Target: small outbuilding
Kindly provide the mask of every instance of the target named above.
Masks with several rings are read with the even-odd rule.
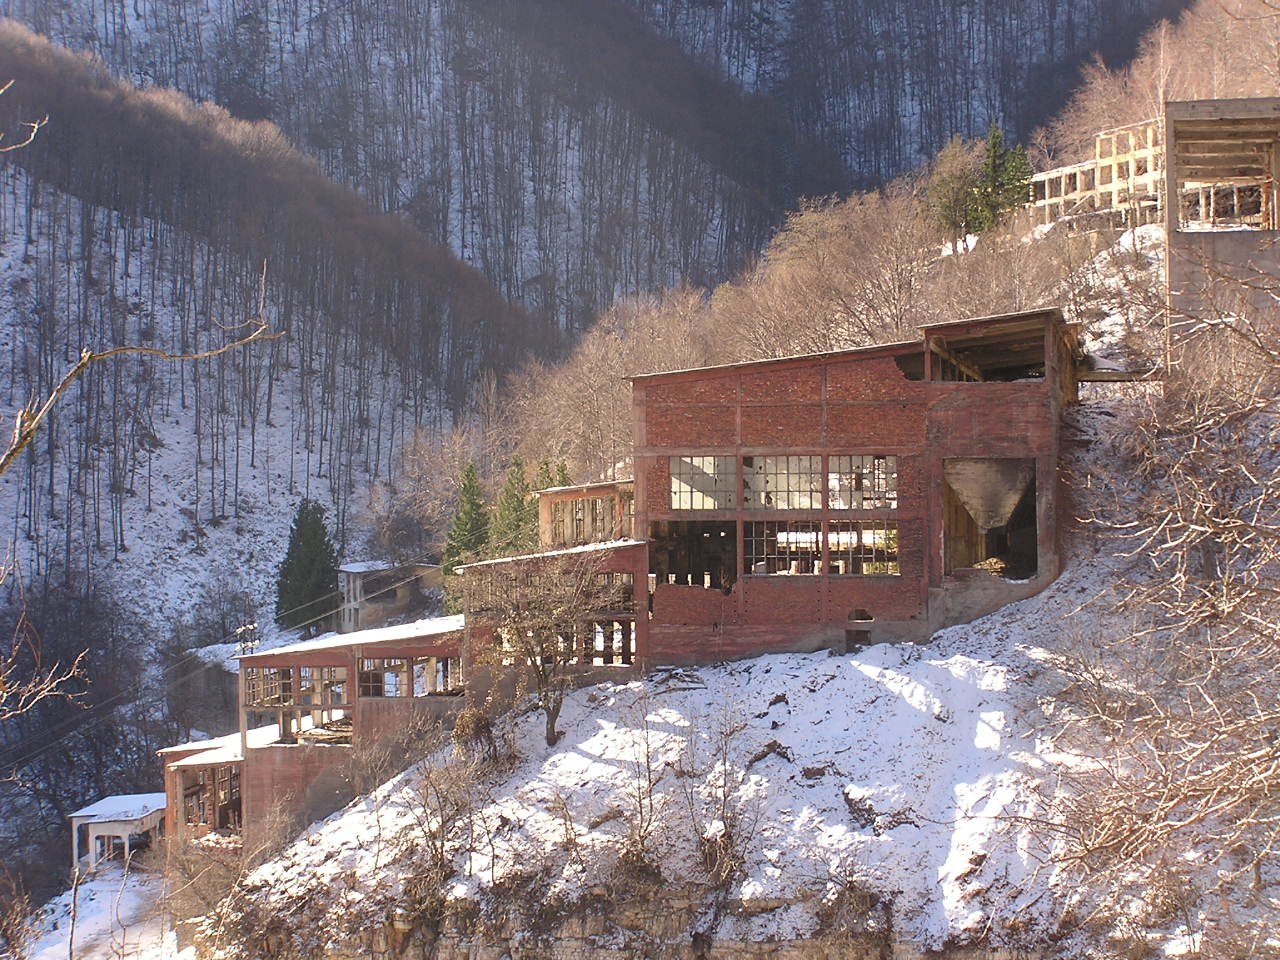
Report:
[[[72,873],[84,865],[88,871],[93,871],[101,860],[112,858],[118,848],[126,861],[138,844],[148,845],[157,836],[163,833],[166,808],[166,793],[154,793],[108,796],[69,815],[72,831]],[[81,827],[85,828],[82,854]]]

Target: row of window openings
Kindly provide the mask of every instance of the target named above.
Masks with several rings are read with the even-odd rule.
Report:
[[[207,825],[217,829],[229,827],[238,829],[240,818],[240,772],[238,766],[223,765],[208,770],[202,769],[197,772],[193,782],[184,789],[184,819],[188,825]]]
[[[898,523],[880,520],[828,521],[825,526],[821,521],[792,520],[788,521],[747,521],[742,526],[742,564],[737,561],[737,527],[734,522],[658,521],[653,531],[654,547],[651,553],[651,574],[657,582],[728,590],[738,575],[796,575],[901,576]]]
[[[607,541],[614,539],[619,528],[617,515],[618,501],[613,496],[556,501],[551,504],[551,546],[564,546]],[[633,501],[627,498],[622,501],[621,531],[625,535],[630,529],[633,510]]]
[[[545,654],[541,659],[545,665],[554,662],[598,666],[632,665],[635,658],[635,623],[633,619],[591,620],[557,631],[549,641],[531,646],[517,643],[515,637],[505,633],[501,638],[504,665],[511,666],[519,660],[521,651],[526,653],[534,648]]]
[[[824,494],[828,510],[896,509],[898,505],[898,457],[885,455],[787,456],[742,457],[688,456],[670,458],[671,508],[675,510],[714,510],[737,509],[739,465],[741,469],[743,509],[822,510]]]
[[[467,611],[472,614],[493,612],[538,602],[547,596],[547,592],[556,588],[549,582],[556,575],[540,573],[535,566],[527,565],[514,571],[500,571],[474,577],[468,582]],[[595,587],[584,588],[584,594],[600,599],[609,598],[609,606],[617,613],[635,613],[634,574],[612,571],[594,573]]]
[[[245,706],[260,707],[289,706],[330,707],[347,705],[347,667],[307,667],[294,668],[245,668]],[[462,688],[461,660],[457,658],[424,658],[412,659],[361,659],[358,683],[360,697],[418,697],[459,692]]]

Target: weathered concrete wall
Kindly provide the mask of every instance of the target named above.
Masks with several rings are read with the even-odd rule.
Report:
[[[1280,232],[1256,230],[1219,230],[1202,232],[1174,231],[1169,247],[1169,298],[1175,330],[1196,320],[1227,316],[1273,317],[1276,308],[1271,293],[1280,278]]]
[[[351,758],[351,747],[339,745],[297,744],[291,745],[275,744],[270,746],[248,749],[242,768],[242,799],[246,835],[266,825],[274,808],[280,808],[301,823],[310,823],[335,811],[352,798],[346,775]]]

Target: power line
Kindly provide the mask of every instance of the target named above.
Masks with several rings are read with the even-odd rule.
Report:
[[[129,703],[136,705],[159,703],[166,693],[180,683],[190,678],[186,677],[163,680],[166,675],[194,660],[204,660],[197,651],[204,648],[193,648],[182,658],[161,669],[158,679],[162,681],[158,692],[150,697],[144,698],[136,696],[145,688],[142,681],[132,687],[88,708],[82,713],[75,715],[76,724],[64,734],[29,753],[17,758],[7,766],[11,774],[49,752],[77,734],[92,721],[99,719],[102,715]],[[392,583],[368,595],[367,599],[373,599],[418,579],[415,575]],[[277,619],[302,610],[332,596],[339,596],[340,592],[336,590],[319,599],[300,604],[282,614],[277,614]],[[303,622],[295,629],[303,629],[331,616],[340,606]],[[234,631],[219,643],[231,643],[237,637]]]

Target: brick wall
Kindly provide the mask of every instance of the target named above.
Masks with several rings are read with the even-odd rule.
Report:
[[[247,835],[267,824],[275,808],[279,808],[299,822],[308,823],[328,815],[350,799],[350,790],[344,774],[352,756],[350,746],[305,744],[277,745],[248,749],[242,765],[241,791],[245,829]]]
[[[908,380],[890,348],[856,355],[840,354],[734,366],[635,382],[636,536],[647,537],[652,520],[818,519],[819,512],[671,511],[669,457],[677,455],[752,456],[787,453],[801,455],[887,454],[899,457],[899,508],[884,518],[898,523],[900,576],[742,576],[729,591],[658,583],[653,596],[646,649],[649,662],[694,662],[771,650],[815,649],[841,639],[851,612],[859,609],[871,612],[880,637],[926,637],[930,631],[929,591],[942,583],[943,459],[950,457],[1035,459],[1037,467],[1040,529],[1040,571],[1047,583],[1057,572],[1056,519],[1058,433],[1060,394],[1056,379],[1065,361],[1051,349],[1044,381],[964,383]],[[922,345],[897,348],[897,352],[923,351]]]

